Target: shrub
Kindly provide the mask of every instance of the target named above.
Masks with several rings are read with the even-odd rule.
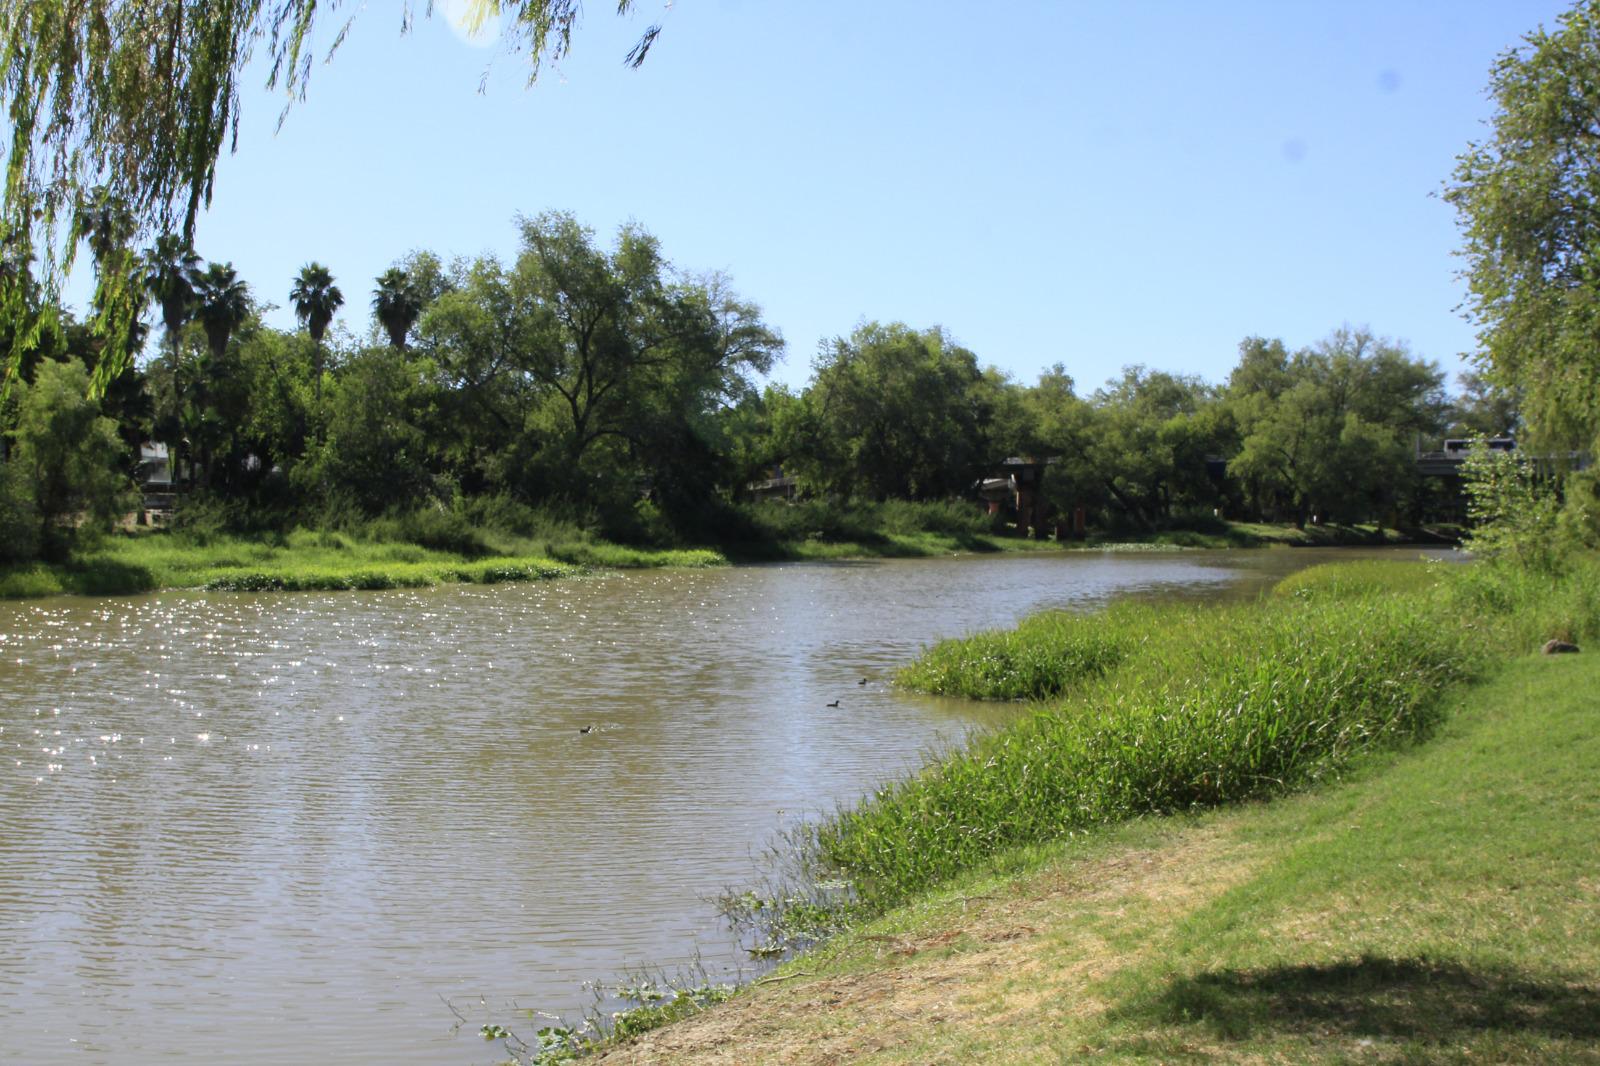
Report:
[[[1468,515],[1473,527],[1467,538],[1467,547],[1476,555],[1486,559],[1508,561],[1527,568],[1549,571],[1559,567],[1569,547],[1560,522],[1561,503],[1554,480],[1540,475],[1535,463],[1510,453],[1490,450],[1481,442],[1473,447],[1463,465],[1464,486],[1468,497]]]
[[[376,540],[405,542],[431,549],[471,557],[489,554],[491,549],[483,540],[479,531],[464,514],[435,508],[425,509],[392,515],[372,521],[367,528],[369,535]]]
[[[970,637],[940,642],[899,673],[898,681],[905,686],[930,693],[993,700],[1040,699],[1059,695],[1085,678],[1098,675],[1120,662],[1133,640],[1125,631],[1106,625],[1103,618],[1052,612],[1030,618],[1013,630],[980,633]]]
[[[5,470],[6,489],[0,490],[10,501],[0,505],[0,521],[35,529],[30,541],[44,558],[63,560],[75,543],[105,531],[114,516],[132,506],[133,485],[121,468],[124,450],[114,421],[101,415],[98,406],[87,398],[90,377],[82,364],[45,361],[39,365],[33,384],[18,383],[17,423],[12,431],[13,448]]]

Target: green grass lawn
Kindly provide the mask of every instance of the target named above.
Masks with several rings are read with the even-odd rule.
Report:
[[[1600,656],[1585,654],[1516,659],[1489,681],[1449,700],[1440,731],[1428,742],[1371,757],[1342,782],[1274,802],[1129,823],[1046,847],[1017,851],[793,963],[722,1007],[609,1051],[600,1061],[647,1063],[784,1062],[940,1063],[1147,1062],[1600,1063]]]

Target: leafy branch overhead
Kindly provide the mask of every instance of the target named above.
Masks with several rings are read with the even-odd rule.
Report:
[[[1479,363],[1500,387],[1520,394],[1534,443],[1559,449],[1592,447],[1600,436],[1600,170],[1600,1],[1584,0],[1560,17],[1555,28],[1528,34],[1522,46],[1501,56],[1492,70],[1488,93],[1496,106],[1487,137],[1462,154],[1443,196],[1456,210],[1463,237],[1464,278],[1470,291],[1465,305],[1479,329]]]
[[[192,244],[196,215],[212,199],[217,161],[225,147],[236,145],[240,118],[240,84],[246,65],[261,51],[268,61],[267,87],[283,90],[287,104],[306,95],[314,55],[332,56],[347,35],[354,17],[331,0],[0,0],[0,81],[11,131],[4,200],[0,208],[0,315],[25,325],[15,333],[4,378],[15,375],[21,351],[38,336],[38,287],[53,296],[62,273],[71,267],[78,238],[95,234],[123,248],[174,233],[185,248]],[[578,0],[476,0],[474,18],[505,15],[505,49],[528,56],[530,80],[568,53],[582,7]],[[100,328],[108,335],[125,334],[138,280],[134,263],[98,254]],[[630,50],[625,62],[637,67],[660,31],[652,24]],[[122,224],[107,230],[102,212],[115,210]],[[415,5],[405,3],[401,29],[410,27]],[[618,14],[630,11],[634,0],[618,0]],[[114,365],[101,374],[102,384],[122,368]]]

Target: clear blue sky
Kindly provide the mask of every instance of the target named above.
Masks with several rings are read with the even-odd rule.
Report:
[[[401,38],[397,2],[382,0],[359,10],[350,37],[276,133],[280,97],[247,93],[239,151],[220,165],[215,203],[196,234],[202,256],[232,261],[260,296],[282,304],[297,268],[312,258],[330,265],[348,298],[344,322],[365,332],[372,278],[406,251],[514,254],[514,214],[567,209],[607,240],[629,218],[647,227],[681,268],[724,270],[789,341],[775,379],[803,384],[818,342],[870,319],[944,326],[982,359],[1028,381],[1059,360],[1087,393],[1130,362],[1222,380],[1247,334],[1307,345],[1341,324],[1366,325],[1453,369],[1474,339],[1454,308],[1460,301],[1454,213],[1435,194],[1491,109],[1483,91],[1494,57],[1567,6],[1541,0],[961,3],[938,0],[640,0],[637,16],[619,20],[608,2],[591,2],[569,59],[526,89],[523,58],[463,43],[440,13]],[[657,19],[665,29],[642,70],[625,70],[620,60],[640,30]]]

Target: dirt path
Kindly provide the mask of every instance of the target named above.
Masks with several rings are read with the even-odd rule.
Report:
[[[946,901],[911,930],[860,935],[843,952],[788,979],[765,984],[706,1014],[646,1035],[597,1059],[605,1064],[702,1064],[884,1062],[971,1062],[1003,1034],[1007,1057],[1018,1054],[1017,1034],[1028,1033],[1038,1052],[1047,1055],[1082,1021],[1107,1009],[1095,990],[1117,971],[1145,962],[1160,944],[1151,934],[1250,876],[1258,862],[1251,850],[1212,826],[1176,830],[1156,846],[1065,863],[1045,873]]]

